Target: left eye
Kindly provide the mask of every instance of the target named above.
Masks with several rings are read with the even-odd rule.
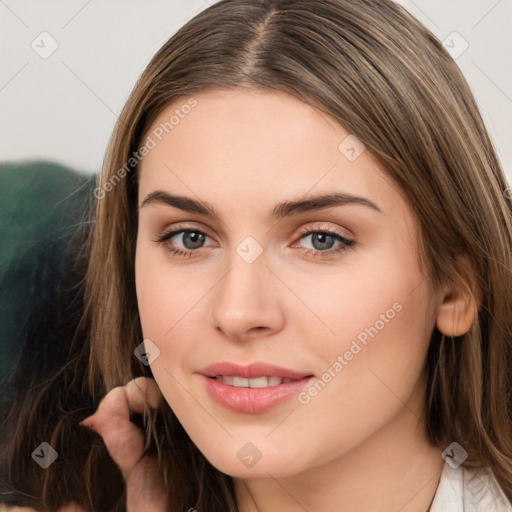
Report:
[[[352,244],[352,242],[338,234],[326,232],[311,232],[304,235],[300,238],[304,248],[317,251],[327,251],[340,246],[348,246]]]

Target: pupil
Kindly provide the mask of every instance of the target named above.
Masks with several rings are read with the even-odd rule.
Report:
[[[334,236],[324,233],[315,233],[312,237],[312,244],[315,249],[320,250],[331,249],[334,244]]]
[[[184,246],[188,249],[195,249],[201,247],[204,243],[204,234],[197,232],[186,232],[183,236],[183,242]]]

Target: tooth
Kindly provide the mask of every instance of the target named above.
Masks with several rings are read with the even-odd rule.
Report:
[[[233,379],[233,383],[232,385],[236,387],[249,387],[249,379],[247,378],[240,377],[234,376]]]
[[[215,378],[216,380],[228,385],[233,385],[233,377],[231,376],[227,376],[217,375]]]
[[[217,375],[215,379],[227,385],[234,386],[234,387],[261,388],[271,386],[275,386],[284,383],[292,382],[293,379],[274,376],[269,377],[265,376],[254,378],[247,378],[235,376],[229,376]]]
[[[258,388],[267,387],[269,383],[268,379],[265,375],[261,377],[248,379],[249,383],[249,387],[254,388]]]

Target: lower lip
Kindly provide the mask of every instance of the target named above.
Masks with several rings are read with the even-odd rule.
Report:
[[[231,410],[238,412],[255,414],[267,411],[287,401],[298,394],[314,377],[308,377],[295,381],[274,386],[269,386],[262,388],[254,388],[236,387],[225,384],[219,380],[202,375],[200,376],[205,383],[208,392],[212,398],[220,404]]]

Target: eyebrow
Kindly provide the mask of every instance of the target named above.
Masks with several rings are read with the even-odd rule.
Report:
[[[162,204],[177,208],[186,211],[200,214],[208,216],[218,217],[218,216],[213,207],[204,201],[197,200],[184,196],[172,195],[164,191],[158,190],[147,195],[140,207],[141,208],[151,204]]]
[[[273,210],[271,216],[277,218],[283,218],[294,214],[298,214],[336,206],[353,205],[358,205],[370,208],[378,212],[382,213],[381,209],[372,201],[365,198],[344,193],[330,193],[311,197],[295,201],[288,201],[278,204]]]
[[[299,200],[282,202],[275,206],[271,212],[270,217],[279,219],[296,214],[300,214],[336,206],[353,205],[358,205],[367,207],[381,213],[383,212],[375,203],[370,200],[365,198],[344,193],[331,193],[314,196]],[[140,207],[141,208],[151,204],[163,204],[183,210],[211,217],[219,217],[214,208],[206,202],[179,195],[173,195],[161,190],[157,190],[147,195]]]

